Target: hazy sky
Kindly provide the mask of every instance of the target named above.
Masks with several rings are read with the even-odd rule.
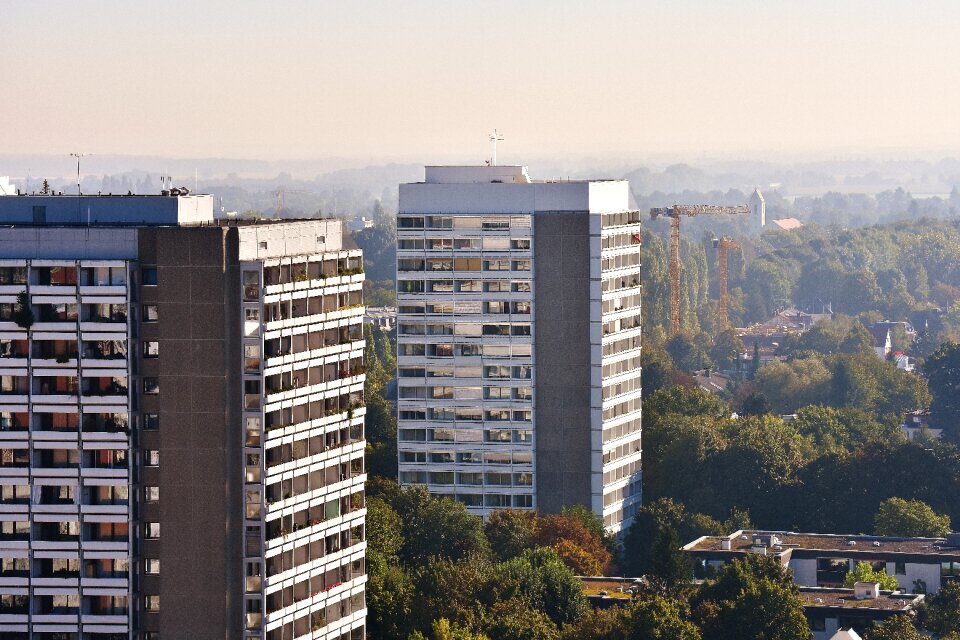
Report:
[[[515,1],[330,0],[257,2],[238,0],[136,1],[0,0],[0,153],[66,153],[73,151],[206,157],[397,156],[428,159],[430,155],[489,155],[488,132],[495,127],[505,133],[500,162],[521,161],[525,155],[609,153],[632,157],[661,152],[746,154],[760,160],[766,153],[895,148],[960,150],[960,67],[960,3],[950,0],[751,0]]]

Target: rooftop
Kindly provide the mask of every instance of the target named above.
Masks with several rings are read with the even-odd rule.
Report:
[[[854,589],[842,589],[811,587],[800,587],[800,596],[805,607],[818,607],[852,609],[869,609],[883,611],[908,611],[919,604],[925,597],[921,594],[904,594],[888,591],[880,591],[880,598],[857,598],[854,594]]]
[[[786,554],[796,551],[842,552],[844,556],[859,555],[874,556],[882,552],[884,556],[896,554],[931,556],[931,560],[946,556],[960,558],[960,545],[950,544],[944,538],[904,538],[858,535],[844,535],[755,530],[742,530],[727,536],[704,536],[684,546],[684,550],[695,552],[715,552],[740,554],[750,552],[754,549],[754,538],[760,538],[768,554],[774,556]],[[729,549],[724,549],[725,541],[729,541]]]

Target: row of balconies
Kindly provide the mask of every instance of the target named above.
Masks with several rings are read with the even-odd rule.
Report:
[[[283,515],[266,523],[266,549],[273,549],[288,543],[307,539],[319,532],[331,527],[337,526],[346,520],[360,520],[367,513],[362,482],[358,482],[355,488],[360,490],[349,495],[329,500],[324,503]]]
[[[362,451],[365,443],[361,432],[357,438],[349,437],[348,428],[342,428],[336,431],[316,434],[312,437],[294,441],[288,438],[281,442],[273,443],[265,451],[265,465],[268,477],[275,474],[299,469],[313,464],[317,464],[329,459],[352,454],[356,451]]]
[[[264,287],[275,287],[279,285],[307,283],[306,282],[320,283],[324,286],[330,286],[338,283],[339,278],[353,279],[364,274],[362,255],[358,252],[354,255],[345,255],[334,258],[326,258],[319,261],[313,261],[269,266],[265,266],[263,270]]]

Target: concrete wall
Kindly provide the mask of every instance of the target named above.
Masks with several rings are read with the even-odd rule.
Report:
[[[564,211],[589,212],[608,212],[629,210],[629,189],[627,181],[569,182],[553,182],[537,182],[528,184],[494,183],[469,183],[449,184],[417,183],[400,185],[400,213],[440,214],[445,213],[481,213],[496,214]]]
[[[143,396],[142,411],[160,413],[160,430],[142,432],[142,447],[160,450],[160,468],[144,468],[143,483],[161,486],[159,503],[144,505],[142,520],[161,522],[160,540],[143,541],[143,555],[161,558],[161,576],[142,579],[145,593],[160,593],[160,614],[145,614],[145,630],[161,629],[164,638],[207,640],[240,637],[242,616],[242,554],[241,485],[242,469],[239,366],[240,356],[236,327],[240,325],[236,228],[141,229],[139,242],[141,266],[157,266],[159,286],[141,288],[142,302],[158,305],[159,322],[141,324],[142,339],[159,341],[159,358],[143,361],[142,374],[159,378],[160,394]]]
[[[98,196],[94,195],[72,196],[0,196],[0,224],[34,225],[34,207],[44,207],[46,225],[161,225],[194,224],[213,221],[213,195],[200,195],[184,196]]]
[[[590,329],[589,214],[582,212],[534,215],[534,255],[535,285],[534,326],[536,377],[535,408],[535,451],[537,504],[542,513],[557,512],[562,506],[580,503],[592,509],[591,492]]]
[[[32,228],[0,228],[0,259],[8,258],[25,259],[118,259],[135,260],[137,256],[137,229],[97,228],[48,228],[34,227]]]
[[[324,220],[287,222],[280,224],[247,225],[238,227],[239,237],[239,260],[262,260],[287,256],[314,254],[323,252],[340,251],[343,247],[343,221],[338,219],[322,219]]]

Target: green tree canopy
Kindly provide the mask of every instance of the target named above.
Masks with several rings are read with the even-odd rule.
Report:
[[[694,618],[699,622],[704,640],[809,640],[813,637],[804,614],[802,599],[789,571],[772,558],[753,555],[731,562],[722,569],[716,580],[705,583],[693,598]]]
[[[931,412],[930,426],[943,429],[945,438],[955,442],[960,442],[960,344],[950,342],[944,344],[926,360],[922,368],[928,380],[928,385],[933,398],[930,408]]]
[[[928,595],[919,610],[918,619],[922,628],[939,636],[945,636],[952,633],[960,634],[960,582],[954,581],[945,582],[936,594]]]
[[[909,616],[903,614],[899,614],[892,617],[880,624],[870,628],[864,633],[863,640],[924,640],[924,636],[920,634],[914,625]]]
[[[881,590],[895,590],[899,588],[899,584],[895,577],[891,575],[886,575],[886,569],[874,570],[870,563],[866,562],[857,562],[853,571],[848,571],[844,579],[844,586],[847,588],[854,588],[855,584],[859,582],[879,583]]]
[[[943,537],[951,531],[951,520],[949,515],[938,514],[927,504],[919,500],[905,500],[901,498],[895,497],[882,502],[875,518],[875,531],[877,535],[908,537]]]

